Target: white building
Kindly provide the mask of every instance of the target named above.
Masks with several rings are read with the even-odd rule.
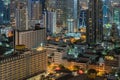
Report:
[[[39,44],[42,43],[46,42],[46,30],[45,29],[41,29],[39,30],[35,30],[21,31],[15,31],[15,45],[22,45],[22,44],[26,46],[26,47],[32,49],[30,48],[35,48],[41,45]]]
[[[48,31],[50,31],[52,33],[56,33],[57,32],[56,27],[56,12],[48,12],[48,29],[47,27]]]

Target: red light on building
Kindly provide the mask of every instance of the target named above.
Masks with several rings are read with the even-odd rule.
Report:
[[[84,73],[81,69],[80,71],[79,69],[78,74],[83,74]]]
[[[60,70],[62,70],[58,67],[54,70],[58,70],[56,71]]]

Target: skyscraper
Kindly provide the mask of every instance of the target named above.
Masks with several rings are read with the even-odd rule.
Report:
[[[28,14],[28,21],[29,27],[33,28],[36,23],[40,23],[40,19],[42,15],[42,4],[41,0],[27,0]]]
[[[9,24],[10,22],[10,0],[0,0],[0,24]]]
[[[79,16],[78,18],[79,13],[79,9],[78,4],[79,6],[79,0],[66,0],[66,11],[67,15],[66,13],[67,17],[66,20],[67,22],[68,32],[76,32],[76,31],[78,28]]]
[[[103,38],[103,17],[102,12],[103,14],[102,9],[102,4],[103,6],[102,1],[103,0],[90,0],[89,3],[89,7],[87,15],[88,16],[87,25],[87,41],[88,43],[92,43],[101,42]]]
[[[119,27],[120,29],[120,3],[119,5],[115,5],[113,9],[113,22],[117,24]]]
[[[48,31],[53,34],[56,33],[56,12],[48,12],[48,18],[49,16],[48,21]]]
[[[15,16],[16,18],[15,14],[16,16],[15,11],[17,5],[17,1],[16,0],[12,0],[10,3],[10,23],[14,29],[15,27],[16,29],[16,21]]]
[[[109,23],[109,19],[110,17],[109,12],[110,14],[109,5],[109,4],[107,0],[104,0],[103,3],[103,23],[104,25]]]
[[[27,26],[28,20],[27,13],[28,13],[27,9],[26,2],[18,2],[16,10],[16,29],[19,30],[27,30],[28,28],[28,24]]]
[[[34,20],[39,20],[41,15],[42,15],[42,4],[40,0],[28,0],[28,9],[29,15],[29,19]]]
[[[56,20],[56,26],[55,26],[57,31],[55,32],[59,33],[60,32],[62,28],[66,26],[65,23],[66,25],[66,21],[65,8],[65,2],[67,1],[63,0],[48,0],[46,1],[47,5],[47,10],[50,12],[56,12],[56,18],[57,22]]]

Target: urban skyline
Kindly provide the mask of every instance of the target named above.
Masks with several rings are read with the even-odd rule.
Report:
[[[0,0],[0,80],[120,80],[120,0]]]

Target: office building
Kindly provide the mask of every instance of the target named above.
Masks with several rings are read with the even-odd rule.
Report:
[[[46,4],[48,0],[40,0],[42,5],[42,12],[43,14],[46,9],[47,9]]]
[[[119,4],[114,6],[113,11],[113,22],[117,24],[116,28],[117,27],[119,31],[119,37],[120,35],[120,8],[119,10],[120,6],[120,2]]]
[[[56,0],[46,0],[47,10],[50,11],[54,11],[55,10],[55,6],[56,2],[55,4]]]
[[[67,18],[66,16],[66,21],[68,29],[68,32],[72,33],[70,32],[76,32],[78,30],[79,22],[79,0],[66,0],[66,11],[67,15],[66,13]]]
[[[0,0],[0,24],[2,25],[11,23],[10,22],[10,0]]]
[[[81,9],[80,11],[79,24],[79,26],[80,24],[79,29],[82,28],[86,28],[87,23],[86,22],[87,17],[86,19],[87,15],[87,9],[85,10],[86,9]]]
[[[18,2],[16,10],[16,14],[15,12],[16,16],[15,18],[16,20],[16,28],[14,29],[21,30],[28,30],[28,18],[27,14],[28,14],[26,3],[27,2]]]
[[[108,25],[106,24],[113,23],[113,7],[114,9],[112,2],[112,1],[103,0],[103,25],[106,26]]]
[[[120,2],[119,4],[114,6],[113,11],[113,22],[117,24],[117,25],[120,30],[120,8],[119,10],[120,6]]]
[[[16,18],[15,14],[16,16],[15,11],[15,10],[17,6],[17,1],[16,0],[12,0],[10,3],[10,23],[13,28],[17,27],[16,26],[16,21],[15,16]]]
[[[79,24],[79,0],[49,0],[48,3],[48,8],[47,6],[48,11],[55,11],[57,15],[57,17],[56,15],[57,20],[56,24],[57,32],[61,32],[64,27],[65,29],[65,26],[68,30],[68,32],[76,32],[78,28]]]
[[[45,43],[46,41],[46,30],[45,29],[41,29],[39,30],[35,30],[21,31],[15,31],[15,45],[24,45],[28,48],[30,49],[35,48],[39,46],[40,46],[41,43]]]
[[[13,18],[12,21],[14,22],[10,23],[14,26],[16,26],[16,28],[14,29],[21,30],[25,30],[34,29],[35,24],[40,23],[41,25],[41,21],[42,23],[43,27],[44,26],[44,22],[43,23],[42,21],[44,21],[44,17],[42,14],[42,4],[41,0],[24,0],[20,1],[14,1],[10,4],[14,3],[13,4],[15,3],[17,8],[15,8],[16,12],[15,10],[15,22]],[[11,15],[13,15],[12,13]]]
[[[38,23],[40,23],[40,19],[42,16],[42,4],[41,0],[27,0],[28,14],[28,23],[29,25],[28,26],[33,29],[34,29],[34,25]]]
[[[49,32],[49,33],[53,33],[51,34],[56,33],[56,12],[52,12],[48,11],[48,18],[49,16],[48,21],[48,28],[47,28]]]
[[[29,18],[31,20],[39,20],[41,15],[42,15],[42,4],[40,0],[28,0],[28,10],[29,14],[28,12]]]
[[[48,5],[47,8],[48,11],[52,11],[56,12],[56,19],[57,19],[56,23],[56,27],[58,34],[62,29],[64,27],[66,27],[66,13],[67,15],[66,10],[66,6],[65,8],[66,4],[66,1],[64,0],[48,0],[47,5]]]
[[[23,54],[18,55],[5,58],[0,60],[0,80],[26,80],[26,79],[39,73],[45,72],[47,69],[47,55],[46,51],[26,51],[28,52],[23,52]]]
[[[65,5],[65,0],[56,0],[56,5],[57,19],[57,27],[61,27],[59,28],[67,26],[64,24],[66,23],[65,20],[66,16],[65,7],[66,3]]]
[[[89,8],[87,14],[88,19],[87,22],[87,43],[94,43],[101,42],[103,39],[103,17],[102,12],[103,11],[102,8],[103,3],[102,5],[102,0],[90,0],[89,3]]]

